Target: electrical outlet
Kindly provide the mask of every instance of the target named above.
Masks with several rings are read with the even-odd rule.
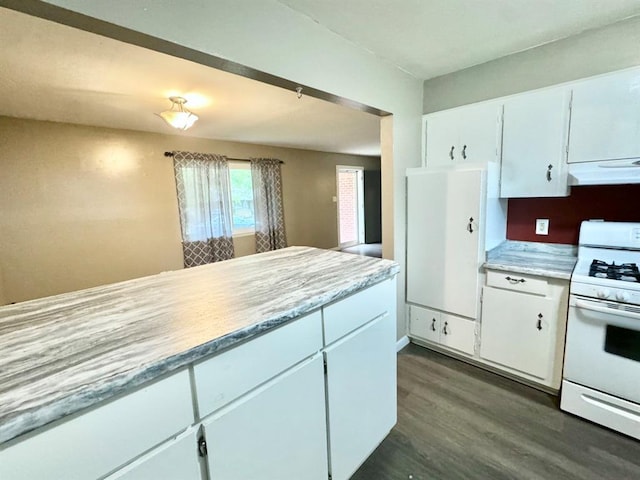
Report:
[[[536,223],[535,232],[538,235],[548,235],[549,225],[549,219],[536,219]]]

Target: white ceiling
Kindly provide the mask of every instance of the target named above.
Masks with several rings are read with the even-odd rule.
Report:
[[[640,13],[640,0],[347,0],[277,0],[293,9],[309,17],[330,30],[421,79],[432,78],[576,34],[588,29],[600,27]]]
[[[0,88],[3,93],[0,115],[92,125],[344,153],[379,155],[379,117],[305,96],[299,100],[293,92],[166,55],[36,18],[0,7]],[[640,0],[277,0],[364,49],[422,79],[441,75],[640,14]],[[201,120],[187,132],[174,131],[153,114],[169,108],[168,96],[177,94],[189,98],[188,106]]]
[[[343,153],[379,155],[379,117],[306,96],[298,100],[296,93],[238,76],[6,9],[0,8],[0,92],[0,115],[126,129]],[[199,116],[200,120],[188,131],[180,132],[168,127],[155,113],[168,109],[171,105],[167,98],[171,95],[182,95],[189,100],[186,106]]]

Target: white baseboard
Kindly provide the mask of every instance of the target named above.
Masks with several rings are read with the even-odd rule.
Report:
[[[410,342],[408,336],[405,335],[397,341],[397,345],[396,347],[398,352],[408,345]]]

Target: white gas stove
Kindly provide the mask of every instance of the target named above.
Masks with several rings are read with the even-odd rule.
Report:
[[[640,270],[640,223],[600,222],[582,222],[581,227],[577,262],[571,279],[569,308],[561,404],[562,409],[640,439]]]

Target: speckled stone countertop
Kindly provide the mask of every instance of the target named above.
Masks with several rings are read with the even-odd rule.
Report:
[[[124,392],[185,365],[250,338],[337,299],[391,277],[398,272],[397,264],[390,261],[306,247],[291,247],[284,249],[179,271],[169,272],[124,282],[26,302],[0,308],[0,443]]]
[[[535,242],[505,241],[500,245],[488,252],[486,262],[482,265],[488,269],[515,272],[569,280],[577,259],[577,247],[573,245],[539,243]]]

